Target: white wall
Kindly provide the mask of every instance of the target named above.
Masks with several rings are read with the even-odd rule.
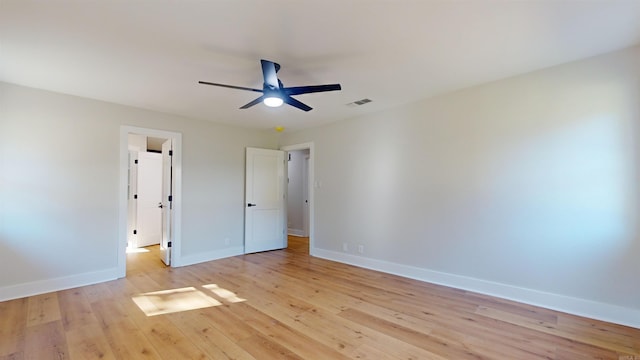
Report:
[[[638,230],[639,162],[640,48],[635,48],[516,77],[418,102],[381,113],[284,136],[283,145],[312,141],[316,144],[315,181],[322,185],[315,192],[315,255],[492,294],[640,327],[640,242]],[[349,253],[342,252],[343,242],[349,243]],[[357,253],[358,245],[364,245],[364,254]]]
[[[305,195],[303,192],[304,188],[303,179],[303,172],[305,157],[309,157],[309,150],[297,150],[295,151],[289,151],[290,159],[288,162],[288,178],[289,178],[287,198],[287,210],[289,235],[293,235],[300,236],[304,235],[304,205]]]
[[[87,99],[0,83],[0,262],[4,271],[0,271],[0,300],[61,286],[73,286],[110,277],[117,273],[119,162],[120,125],[127,125],[173,131],[182,133],[183,145],[182,163],[183,195],[181,264],[202,261],[223,254],[242,252],[243,240],[244,159],[246,146],[276,148],[276,137],[268,132],[231,127]],[[225,246],[225,238],[231,241]]]

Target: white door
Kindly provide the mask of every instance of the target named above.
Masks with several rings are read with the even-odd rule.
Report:
[[[251,253],[286,248],[287,240],[285,228],[286,221],[285,204],[285,151],[251,148],[247,148],[246,155],[246,192],[245,215],[245,253]]]
[[[171,259],[171,239],[173,238],[172,219],[172,195],[173,191],[172,174],[172,158],[173,154],[172,141],[171,138],[162,144],[162,199],[160,204],[161,208],[162,238],[161,236],[160,248],[161,258],[166,265],[170,265]]]
[[[139,152],[138,156],[137,197],[137,247],[144,247],[161,243],[162,233],[162,212],[159,206],[162,199],[162,155],[158,153],[144,152]]]
[[[309,219],[310,215],[309,208],[309,155],[306,155],[303,160],[302,178],[303,196],[303,237],[309,237]]]

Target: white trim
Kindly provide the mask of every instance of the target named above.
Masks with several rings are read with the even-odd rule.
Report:
[[[206,262],[240,255],[244,255],[244,246],[235,247],[203,253],[199,253],[191,255],[185,256],[181,259],[181,266],[186,266]]]
[[[7,286],[0,288],[0,301],[4,301],[52,292],[64,290],[113,280],[118,278],[119,272],[119,268],[110,269],[61,277]]]
[[[314,256],[330,260],[422,281],[498,297],[532,305],[585,317],[633,327],[640,329],[640,310],[609,304],[544,292],[463,276],[440,272],[422,268],[379,260],[322,249],[313,249]]]
[[[314,183],[315,177],[314,173],[315,165],[315,157],[314,142],[303,143],[283,146],[279,149],[285,151],[304,150],[309,149],[308,185],[309,197],[309,247],[310,255],[315,256],[315,193]]]
[[[305,237],[304,230],[298,229],[296,229],[288,228],[288,235],[298,237]]]
[[[182,186],[182,133],[123,125],[120,128],[120,160],[119,165],[120,169],[119,198],[119,234],[117,244],[117,266],[119,278],[126,276],[127,219],[127,200],[128,134],[130,133],[161,138],[172,139],[174,152],[173,159],[173,183],[174,187],[173,194],[173,211],[172,224],[173,232],[171,262],[172,267],[182,266],[181,259],[181,244]]]

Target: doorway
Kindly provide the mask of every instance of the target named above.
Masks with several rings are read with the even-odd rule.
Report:
[[[131,224],[141,225],[140,213],[137,208],[140,204],[132,198],[142,189],[137,188],[138,182],[131,178],[141,175],[138,167],[130,166],[130,162],[140,159],[139,153],[145,157],[149,149],[160,156],[160,164],[155,164],[161,167],[162,185],[160,201],[152,206],[148,206],[150,211],[154,208],[160,212],[160,219],[162,230],[160,238],[160,253],[164,262],[173,266],[180,266],[181,210],[181,134],[167,131],[127,126],[121,126],[120,137],[120,176],[119,239],[117,243],[118,265],[118,277],[125,277],[127,270],[126,262],[127,258],[126,249],[129,244],[144,244],[144,239],[136,238],[137,230]],[[158,214],[151,212],[147,215],[155,221]],[[152,158],[158,156],[148,156]]]
[[[299,194],[288,194],[287,214],[288,234],[294,236],[309,237],[309,254],[314,255],[314,231],[315,227],[314,220],[314,158],[314,144],[310,142],[280,147],[282,150],[287,152],[287,161],[291,153],[291,160],[288,167],[298,174],[292,174],[295,178],[293,189],[289,189],[291,179],[288,174],[289,181],[287,185],[288,190],[296,192]]]
[[[308,148],[303,150],[293,150],[288,152],[287,157],[287,175],[288,179],[287,190],[287,232],[289,236],[304,237],[309,237],[309,232],[308,226],[309,224],[309,214],[308,207],[309,203],[308,188],[308,172],[309,152]]]

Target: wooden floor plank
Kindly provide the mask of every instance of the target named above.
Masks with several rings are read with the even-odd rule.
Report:
[[[237,318],[246,323],[251,327],[263,335],[274,340],[302,358],[307,359],[317,358],[324,359],[348,359],[348,357],[333,348],[315,340],[312,334],[307,335],[292,328],[268,315],[263,313],[247,304],[237,305],[244,306],[241,317]]]
[[[53,359],[57,360],[70,359],[65,332],[61,321],[55,321],[27,327],[24,354],[25,359],[44,360]]]
[[[133,303],[127,301],[122,303],[128,313],[130,318],[145,337],[153,348],[158,352],[163,359],[170,360],[182,358],[196,360],[209,358],[204,352],[194,345],[194,343],[184,335],[180,329],[165,316],[149,316],[145,314]]]
[[[258,333],[249,338],[239,342],[239,345],[258,359],[265,360],[277,360],[281,359],[304,360],[304,358],[298,356],[280,344]]]
[[[84,360],[97,359],[103,359],[105,360],[116,359],[106,338],[106,336],[102,328],[96,323],[77,327],[73,327],[73,329],[66,332],[66,336],[68,345],[69,353],[71,359],[80,359]]]
[[[2,319],[0,322],[0,356],[12,356],[16,357],[24,351],[25,343],[25,337],[28,314],[28,306],[29,298],[25,298],[0,302],[0,312]]]
[[[112,323],[107,327],[103,329],[104,333],[113,352],[118,359],[162,359],[156,348],[149,342],[140,329],[129,319],[125,319],[117,322]]]
[[[108,283],[99,283],[97,284],[91,285],[80,288],[83,292],[87,301],[91,304],[96,302],[101,301],[107,300],[113,298],[113,294],[109,288]]]
[[[61,319],[60,308],[58,302],[58,295],[55,293],[47,293],[49,294],[38,295],[28,298],[28,313],[27,326],[31,326],[38,325]]]
[[[129,313],[123,303],[131,300],[126,296],[120,299],[108,299],[96,302],[91,305],[94,314],[114,355],[118,359],[161,359],[159,353],[144,335],[142,331],[132,319]]]
[[[58,292],[58,299],[61,315],[63,325],[66,331],[71,331],[77,328],[85,327],[99,323],[82,289],[78,288]]]
[[[519,326],[519,327],[531,329],[543,333],[553,335],[585,344],[592,345],[607,350],[615,351],[627,354],[636,354],[640,355],[640,349],[632,344],[625,341],[616,336],[616,342],[606,338],[611,336],[607,333],[598,335],[576,331],[570,331],[559,329],[554,326],[536,321],[504,311],[480,306],[476,312],[488,317]]]
[[[245,360],[270,359],[559,359],[640,359],[640,330],[628,327],[580,317],[494,297],[422,282],[312,257],[308,253],[308,239],[290,237],[288,249],[240,256],[179,268],[168,268],[161,262],[157,245],[147,248],[148,252],[128,254],[127,278],[84,287],[9,301],[0,302],[0,360],[43,359],[234,359]],[[150,312],[149,307],[163,311]]]
[[[16,353],[10,354],[2,356],[0,356],[0,360],[25,360],[23,352],[18,352]]]
[[[247,352],[228,336],[231,336],[237,339],[245,339],[250,337],[252,333],[247,333],[247,336],[230,335],[225,326],[218,321],[220,318],[219,313],[211,314],[211,316],[205,316],[204,311],[209,312],[214,309],[201,309],[196,311],[190,311],[172,314],[168,315],[172,322],[188,337],[192,339],[196,346],[207,354],[211,359],[218,359],[255,360],[257,359]],[[217,329],[222,326],[222,330]]]

